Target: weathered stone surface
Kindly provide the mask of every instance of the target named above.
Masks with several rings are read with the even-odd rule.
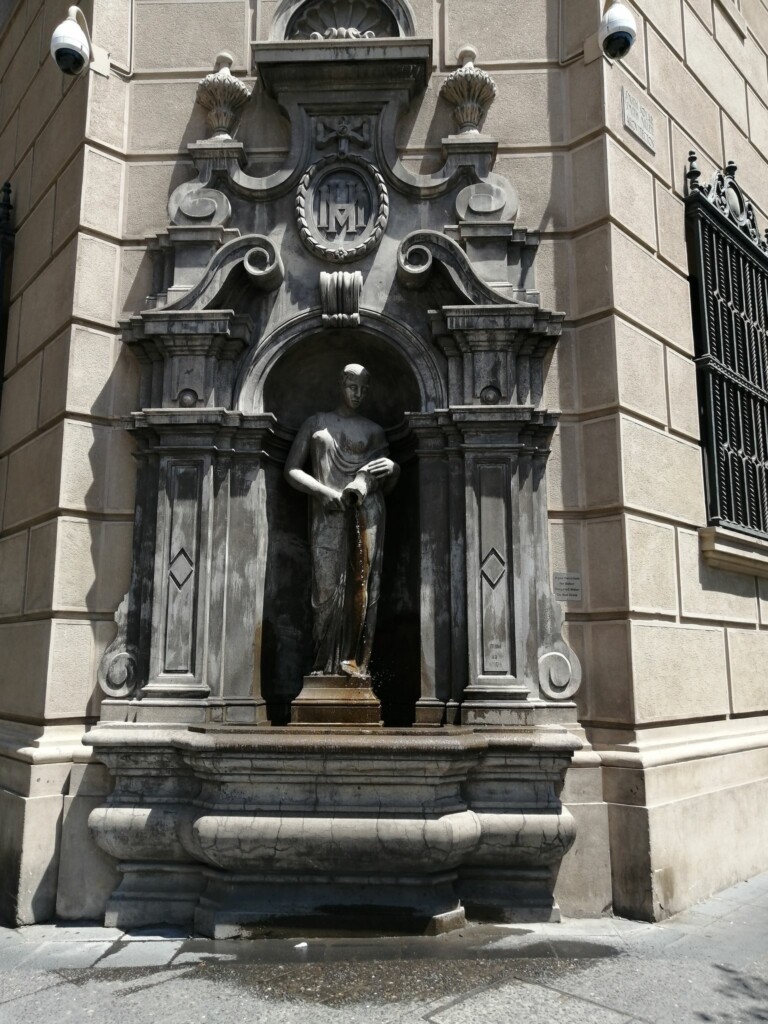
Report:
[[[52,242],[55,189],[51,188],[45,195],[26,220],[16,235],[14,250],[13,271],[11,286],[11,294],[15,297],[29,282],[32,277],[38,273],[42,265],[50,257]]]
[[[3,383],[3,403],[0,412],[0,452],[4,452],[16,445],[36,430],[40,400],[40,380],[42,364],[42,356],[38,355],[18,370]]]
[[[457,912],[465,902],[478,914],[492,912],[549,919],[553,913],[550,872],[573,841],[572,820],[557,798],[562,774],[579,742],[562,730],[533,737],[527,734],[484,735],[465,730],[440,733],[430,729],[378,735],[362,730],[287,730],[178,732],[142,731],[102,726],[87,737],[118,783],[112,797],[90,815],[90,829],[100,847],[113,856],[134,862],[108,904],[107,919],[116,923],[177,919],[213,936],[248,934],[254,928],[279,925],[285,917],[319,921],[332,928],[372,903],[383,921],[399,929],[426,930],[435,917]],[[171,888],[166,901],[159,900],[151,876],[158,861],[185,861],[189,879],[184,900]],[[498,782],[526,765],[542,783],[522,783],[521,796],[510,798]],[[142,768],[143,807],[136,807],[131,776],[123,773],[129,763]],[[192,815],[185,807],[204,779],[208,795]],[[266,772],[272,780],[267,788],[260,781]],[[393,757],[401,768],[392,773]],[[207,866],[207,883],[200,873]]]
[[[687,255],[685,243],[684,216],[682,204],[668,191],[657,182],[655,191],[658,228],[658,241],[660,254],[672,262],[683,272],[687,272]]]
[[[689,8],[684,11],[686,54],[686,61],[698,79],[712,95],[716,96],[720,104],[741,128],[746,131],[748,123],[746,93],[743,79],[739,71],[728,59],[710,34]],[[765,61],[762,68],[765,75]],[[664,36],[669,42],[669,35]]]
[[[675,615],[678,610],[678,597],[674,527],[628,515],[626,519],[628,571],[631,610],[648,613]]]
[[[612,216],[628,231],[652,248],[656,248],[657,236],[654,203],[654,181],[652,175],[625,150],[607,139],[605,155],[607,159],[608,179],[608,203]]]
[[[0,693],[0,714],[18,718],[25,715],[38,720],[43,718],[48,666],[48,648],[51,624],[49,620],[37,620],[30,622],[13,622],[0,625],[0,642],[2,642],[4,655],[0,662],[0,682],[2,686]]]
[[[3,581],[3,586],[0,592],[0,615],[14,615],[22,613],[24,602],[24,592],[26,573],[28,538],[27,532],[23,531],[0,539],[0,576]]]
[[[718,159],[720,152],[719,112],[717,106],[692,75],[681,63],[657,33],[651,29],[648,33],[648,51],[651,71],[650,82],[653,92],[675,119],[686,126],[688,130],[707,152]]]
[[[633,622],[631,626],[635,721],[642,723],[725,714],[728,710],[728,695],[724,630],[715,627],[687,626],[665,623]],[[708,680],[706,690],[701,687],[701,678]]]
[[[768,643],[768,632],[753,629],[747,630],[728,629],[727,634],[729,658],[729,670],[732,699],[732,711],[737,714],[765,711],[768,706],[768,687],[763,669],[765,662],[765,654]]]
[[[137,70],[165,69],[169,67],[191,69],[207,69],[216,53],[227,50],[236,55],[236,67],[242,67],[244,62],[246,6],[242,0],[216,0],[212,3],[198,5],[194,18],[179,17],[179,3],[144,0],[137,8],[134,30],[134,59]]]
[[[754,578],[742,573],[731,573],[709,567],[701,557],[698,533],[680,529],[678,535],[679,564],[682,613],[687,616],[706,619],[738,621],[755,621],[757,614]]]
[[[47,264],[40,275],[34,279],[23,294],[19,327],[18,359],[26,358],[47,340],[60,331],[71,315],[76,273],[77,241],[73,240]]]
[[[31,441],[12,452],[8,459],[6,498],[3,521],[4,528],[10,528],[27,520],[52,511],[58,506],[58,500],[63,430],[60,425],[37,436]]]
[[[632,508],[673,516],[683,522],[697,524],[703,516],[704,504],[702,469],[698,447],[628,418],[622,418],[624,496],[626,504]]]

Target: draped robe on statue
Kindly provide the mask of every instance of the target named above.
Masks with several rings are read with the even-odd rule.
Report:
[[[332,675],[351,670],[353,674],[367,674],[377,614],[385,523],[385,503],[379,482],[361,468],[373,460],[388,455],[386,440],[382,428],[362,417],[354,417],[352,422],[333,413],[312,416],[301,429],[309,431],[312,469],[315,479],[327,486],[350,495],[350,504],[343,509],[326,509],[322,498],[314,497],[311,502],[312,596],[314,623],[315,658],[313,672]]]

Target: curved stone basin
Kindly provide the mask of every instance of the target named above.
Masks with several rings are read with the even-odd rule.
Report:
[[[108,903],[107,923],[122,926],[174,921],[215,936],[251,933],[256,928],[298,921],[351,922],[381,918],[393,930],[439,930],[463,924],[466,908],[477,915],[508,919],[556,917],[552,893],[554,873],[576,836],[573,820],[558,798],[577,740],[561,728],[485,731],[461,728],[396,730],[277,728],[142,728],[101,725],[85,738],[116,779],[110,801],[92,812],[89,824],[96,843],[119,861],[125,878]]]

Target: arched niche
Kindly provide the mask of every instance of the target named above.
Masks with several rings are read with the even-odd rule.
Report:
[[[392,457],[401,465],[401,478],[387,500],[387,520],[379,613],[371,668],[375,689],[382,702],[386,725],[411,725],[420,691],[420,518],[419,467],[407,414],[434,408],[444,397],[444,376],[438,363],[427,355],[429,348],[404,329],[386,328],[380,323],[334,331],[322,327],[316,316],[263,342],[242,383],[239,405],[243,412],[271,412],[281,429],[295,432],[309,415],[336,407],[341,369],[349,362],[361,363],[369,369],[373,380],[361,413],[386,428]],[[288,720],[291,700],[297,695],[312,663],[311,560],[309,541],[309,507],[307,497],[291,488],[284,479],[282,466],[271,460],[265,467],[263,524],[266,534],[266,557],[263,572],[263,609],[259,632],[258,678],[273,723],[280,724]]]
[[[398,388],[409,387],[409,401],[416,403],[403,411],[430,412],[448,405],[447,362],[443,355],[406,324],[379,313],[362,310],[360,327],[333,330],[326,327],[319,312],[311,311],[283,325],[259,341],[250,359],[242,369],[235,391],[235,408],[247,414],[269,412],[264,400],[273,388],[268,379],[274,367],[293,350],[301,348],[307,367],[316,366],[323,352],[354,352],[380,362],[376,364],[400,370],[403,383],[397,383]],[[346,360],[366,363],[364,358],[354,358]]]
[[[375,38],[411,37],[415,36],[415,21],[410,5],[402,0],[283,0],[276,11],[270,34],[272,40],[309,39],[314,31],[318,37],[333,38],[338,31],[352,29],[364,36],[366,32],[372,32]]]

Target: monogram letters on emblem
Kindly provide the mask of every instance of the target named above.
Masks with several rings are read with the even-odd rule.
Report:
[[[361,258],[377,246],[386,228],[389,214],[389,201],[387,189],[381,172],[371,163],[359,156],[348,154],[328,156],[309,167],[302,179],[296,194],[296,215],[300,237],[309,250],[323,258],[339,262],[345,262]]]
[[[318,228],[330,239],[341,243],[348,237],[356,237],[368,226],[371,205],[368,190],[361,181],[343,180],[330,180],[317,190],[317,209],[316,214]]]

